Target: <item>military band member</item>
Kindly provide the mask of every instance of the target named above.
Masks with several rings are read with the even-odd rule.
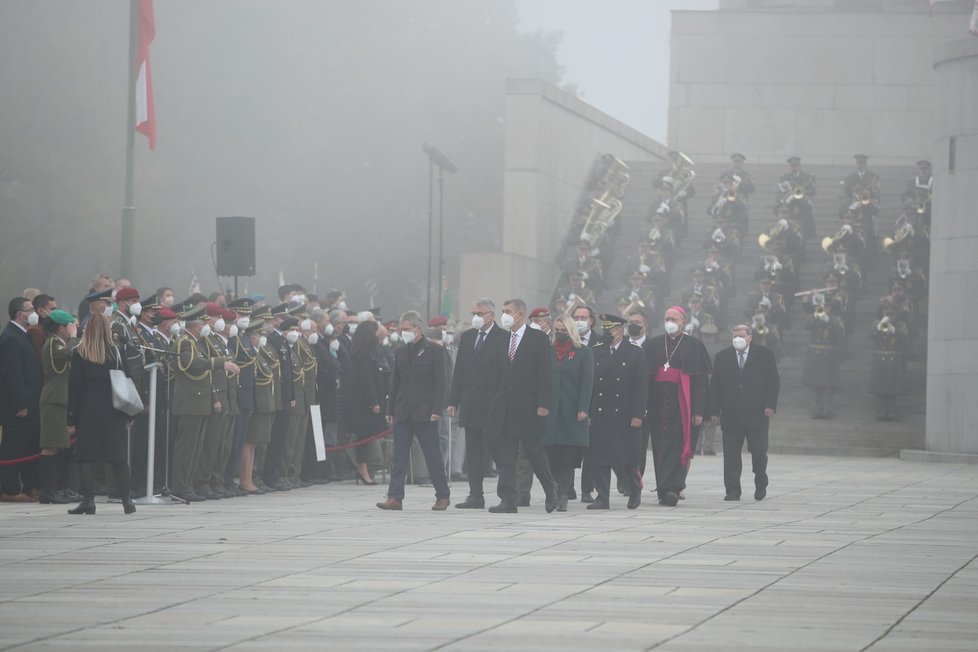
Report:
[[[854,154],[855,168],[842,182],[842,201],[844,208],[855,202],[861,202],[866,199],[868,203],[879,205],[881,196],[880,189],[880,176],[867,168],[868,156],[864,154]]]
[[[832,255],[832,261],[828,265],[825,271],[833,273],[839,281],[839,287],[845,290],[850,295],[858,295],[862,287],[863,279],[859,263],[851,262],[844,247],[840,247]]]
[[[877,419],[883,421],[898,421],[897,404],[898,398],[904,391],[907,359],[906,353],[909,342],[909,335],[906,323],[897,317],[897,311],[887,297],[881,301],[882,317],[872,330],[871,337],[875,344],[874,348],[869,385],[870,392],[878,396],[879,404]]]
[[[814,175],[801,169],[801,158],[797,156],[791,156],[787,161],[789,165],[789,171],[780,177],[778,188],[782,195],[780,202],[784,204],[790,208],[792,216],[802,227],[803,235],[806,239],[816,237],[814,217],[814,209],[811,199],[816,195],[816,183]]]
[[[603,329],[612,339],[593,349],[595,366],[590,414],[589,453],[597,496],[587,509],[610,509],[610,477],[612,468],[629,496],[627,507],[635,510],[641,503],[642,482],[638,474],[638,463],[642,453],[643,427],[646,411],[648,376],[648,362],[642,349],[625,339],[626,320],[615,315],[601,315]]]
[[[839,369],[845,353],[845,330],[841,319],[833,314],[832,301],[827,301],[824,294],[814,294],[813,299],[813,311],[806,326],[811,335],[803,368],[803,384],[814,389],[815,401],[812,418],[819,419],[829,419],[833,418],[832,403],[835,392],[839,384]]]
[[[715,321],[714,316],[705,311],[703,307],[703,300],[701,296],[697,294],[693,294],[689,299],[688,306],[688,312],[685,327],[686,334],[701,340],[711,339],[715,338],[719,330]]]
[[[758,306],[763,305],[766,309],[766,321],[782,329],[786,327],[787,313],[783,295],[775,291],[773,281],[770,277],[762,277],[759,282],[759,291],[748,294],[747,305],[743,314],[748,320],[752,320],[757,310]]]
[[[733,163],[733,167],[724,172],[720,178],[731,178],[737,180],[739,192],[744,195],[745,199],[749,199],[749,195],[756,190],[752,176],[743,166],[746,158],[743,154],[738,152],[731,155],[731,160]]]
[[[579,272],[572,272],[569,276],[569,290],[567,294],[568,299],[571,303],[591,305],[595,303],[595,296],[592,290],[587,286],[585,278],[583,274]]]
[[[719,300],[716,288],[705,283],[706,273],[702,268],[695,268],[692,273],[692,285],[681,291],[680,298],[683,305],[688,306],[691,298],[695,295],[699,295],[702,301],[702,309],[716,318],[719,313]]]
[[[591,288],[603,288],[605,283],[604,279],[601,260],[592,252],[590,244],[586,241],[582,240],[577,244],[574,252],[565,265],[565,270],[573,272],[580,272]]]
[[[929,228],[931,221],[931,198],[933,187],[932,167],[930,161],[920,160],[916,162],[917,168],[917,175],[908,181],[905,190],[901,195],[901,199],[906,210],[915,212],[922,216],[924,224]]]
[[[751,319],[751,326],[753,333],[753,340],[771,350],[774,353],[776,361],[780,359],[781,349],[781,341],[780,332],[778,326],[770,321],[768,317],[769,313],[761,303],[760,303]]]
[[[790,308],[794,300],[794,294],[797,290],[798,283],[793,260],[787,257],[782,258],[777,255],[778,247],[776,246],[771,249],[772,253],[763,255],[760,262],[760,268],[754,273],[757,280],[770,279],[772,283],[772,289],[783,296],[786,306]]]
[[[633,309],[637,308],[650,310],[654,309],[656,293],[646,282],[646,277],[640,272],[636,270],[630,275],[628,280],[629,284],[622,293],[619,303],[624,316]]]
[[[749,221],[749,207],[744,197],[739,191],[739,181],[733,177],[724,175],[721,179],[720,187],[711,200],[709,214],[716,219],[724,219],[736,229],[741,239],[747,237]]]

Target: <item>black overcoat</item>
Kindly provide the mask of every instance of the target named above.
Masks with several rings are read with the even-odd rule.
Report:
[[[764,415],[765,409],[777,410],[780,385],[779,375],[773,352],[762,345],[752,342],[749,347],[744,367],[740,369],[736,350],[731,345],[716,354],[708,395],[707,417],[719,416],[722,430],[726,432],[751,433],[767,433],[770,418]]]

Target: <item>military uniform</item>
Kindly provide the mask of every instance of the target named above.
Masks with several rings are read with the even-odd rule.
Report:
[[[766,320],[772,324],[776,325],[780,328],[784,328],[786,324],[787,313],[783,296],[779,293],[772,290],[765,294],[762,290],[748,295],[747,304],[743,314],[746,319],[752,320],[759,305],[766,302],[765,306],[767,313]]]
[[[778,189],[783,195],[778,204],[787,206],[791,212],[792,217],[801,225],[804,238],[808,239],[816,236],[814,216],[814,208],[811,200],[816,194],[816,181],[814,175],[799,169],[787,172],[780,177]],[[801,200],[793,198],[793,193],[799,189],[805,194]],[[789,164],[800,161],[799,157],[792,157],[788,159]]]
[[[267,336],[268,345],[274,350],[280,365],[281,409],[277,411],[273,421],[271,439],[265,454],[264,469],[264,481],[270,488],[278,490],[291,490],[292,483],[282,482],[281,467],[289,426],[289,419],[298,397],[294,382],[295,374],[293,362],[293,353],[283,330],[273,329]],[[271,310],[271,316],[285,318],[289,307],[283,304]]]
[[[869,382],[869,392],[878,396],[879,402],[878,420],[891,421],[899,420],[897,412],[897,397],[904,392],[907,360],[906,355],[909,337],[906,324],[889,316],[874,327],[871,337],[875,343]]]
[[[301,405],[297,399],[297,406],[290,422],[290,428],[293,428],[291,455],[285,475],[293,484],[304,482],[299,478],[303,467],[303,460],[307,447],[307,440],[311,434],[310,407],[318,407],[318,400],[316,383],[318,368],[318,364],[315,353],[309,345],[305,338],[301,337],[293,346],[296,354],[294,361],[301,371],[301,378],[297,379],[297,383],[301,382]]]
[[[839,382],[839,367],[845,355],[844,345],[845,341],[844,326],[840,318],[826,311],[827,321],[813,314],[806,326],[810,333],[810,340],[803,367],[803,384],[815,389],[815,405],[813,411],[813,418],[832,418],[831,404]]]
[[[211,377],[213,402],[221,405],[220,411],[215,409],[206,421],[201,453],[194,476],[195,492],[208,499],[226,498],[223,488],[223,465],[220,456],[224,441],[233,423],[231,400],[232,387],[235,395],[235,408],[237,384],[236,375],[233,382],[223,367],[225,362],[231,361],[231,357],[219,335],[212,333],[208,336],[200,339],[201,352],[215,364]],[[215,473],[220,477],[219,489],[215,489]]]

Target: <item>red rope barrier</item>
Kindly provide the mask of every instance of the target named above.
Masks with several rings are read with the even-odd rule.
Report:
[[[11,465],[29,462],[37,460],[43,456],[39,453],[21,458],[10,460],[0,460],[0,466]],[[71,446],[75,444],[77,440],[76,438],[72,438],[70,441]]]

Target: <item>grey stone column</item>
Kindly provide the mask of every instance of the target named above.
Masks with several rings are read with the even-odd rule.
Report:
[[[930,458],[964,461],[978,452],[978,39],[945,43],[936,49],[936,124],[933,165],[934,179],[927,371],[926,447]]]

